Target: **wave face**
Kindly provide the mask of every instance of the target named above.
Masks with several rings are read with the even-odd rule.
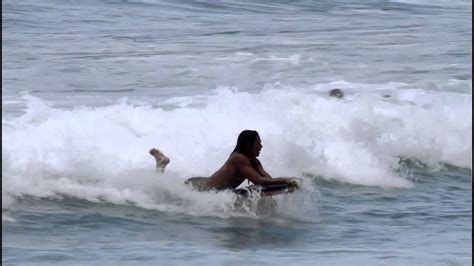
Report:
[[[315,179],[364,186],[411,188],[415,182],[406,170],[406,162],[419,162],[431,170],[448,165],[470,169],[471,154],[472,50],[471,1],[374,1],[213,1],[172,1],[166,0],[51,2],[50,1],[2,1],[3,43],[2,58],[2,177],[4,206],[11,206],[19,196],[61,197],[135,205],[149,209],[217,215],[241,215],[230,208],[234,201],[232,194],[196,195],[182,184],[187,177],[209,175],[221,166],[233,148],[238,134],[244,129],[258,129],[263,141],[261,160],[273,176],[298,176],[304,179],[309,191],[301,197],[318,197]],[[172,160],[164,176],[154,172],[154,162],[148,151],[152,146],[162,149]],[[328,98],[328,91],[336,86],[345,92],[344,99]],[[310,205],[295,212],[314,213]],[[294,206],[303,206],[313,200],[301,200]]]
[[[182,185],[183,180],[191,176],[208,176],[220,167],[235,146],[237,135],[244,129],[255,129],[260,133],[263,146],[260,158],[267,170],[274,176],[320,176],[326,179],[366,186],[409,187],[414,184],[399,171],[401,158],[413,158],[434,169],[443,163],[462,168],[471,168],[472,128],[471,95],[466,93],[432,92],[416,89],[400,89],[397,84],[366,85],[341,82],[320,84],[308,89],[267,86],[258,93],[242,92],[234,88],[220,88],[207,95],[173,98],[154,105],[130,103],[126,98],[110,106],[63,108],[53,107],[41,99],[25,94],[22,99],[27,107],[22,115],[2,120],[2,176],[4,206],[9,206],[10,197],[26,195],[43,196],[64,195],[90,200],[104,199],[117,203],[134,202],[143,207],[167,209],[169,205],[159,206],[164,202],[182,202],[175,206],[183,207],[182,201],[194,202],[190,190]],[[154,172],[154,160],[147,152],[152,147],[159,148],[172,159],[165,174],[161,176]],[[234,195],[223,193],[224,200],[216,201],[214,196],[208,195],[217,206],[209,207],[212,211],[232,204]],[[346,93],[343,100],[327,96],[328,87],[341,87]],[[208,201],[199,196],[201,205]]]

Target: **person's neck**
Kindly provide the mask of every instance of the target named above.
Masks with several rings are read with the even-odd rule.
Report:
[[[250,160],[256,158],[254,155],[249,152],[243,154]]]

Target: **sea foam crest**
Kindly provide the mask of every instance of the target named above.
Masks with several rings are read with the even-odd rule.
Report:
[[[376,90],[364,93],[349,89],[343,99],[332,98],[318,90],[310,89],[303,91],[295,89],[268,86],[259,93],[248,93],[229,88],[221,88],[206,96],[189,97],[175,100],[175,109],[156,108],[146,104],[136,105],[124,99],[114,105],[99,107],[78,107],[68,110],[51,107],[39,98],[28,96],[28,107],[22,116],[2,120],[2,127],[2,181],[5,195],[22,195],[49,196],[61,193],[91,200],[103,197],[112,202],[123,203],[128,200],[149,208],[166,209],[170,206],[156,199],[157,195],[179,195],[174,201],[186,201],[186,197],[193,194],[188,188],[182,187],[183,180],[191,176],[208,176],[220,167],[234,147],[238,133],[244,129],[255,129],[261,134],[263,146],[260,158],[268,172],[275,176],[301,176],[305,173],[352,184],[389,187],[409,187],[413,184],[394,170],[400,157],[414,158],[430,165],[445,163],[460,167],[471,168],[471,95],[463,93],[429,92],[415,89],[395,90],[381,93]],[[152,147],[159,148],[172,159],[167,171],[175,185],[156,185],[157,179],[153,159],[147,152]],[[224,198],[211,209],[228,208],[233,200],[232,195],[220,194]],[[187,201],[209,207],[209,200],[201,192],[199,202],[192,198]],[[176,190],[160,193],[146,192],[151,187],[158,191]],[[129,171],[145,171],[133,174]]]

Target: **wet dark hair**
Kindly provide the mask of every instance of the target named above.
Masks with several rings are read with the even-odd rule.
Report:
[[[259,136],[257,131],[251,130],[244,130],[239,134],[236,146],[233,152],[244,153],[248,151],[250,145],[250,148],[255,142],[258,136]]]
[[[342,90],[338,88],[334,88],[336,89],[332,89],[329,93],[330,96],[339,98],[343,98],[344,94]]]

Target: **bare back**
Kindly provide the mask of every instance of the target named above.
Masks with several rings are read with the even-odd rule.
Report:
[[[211,176],[205,185],[209,189],[215,189],[219,190],[226,189],[235,189],[246,179],[257,185],[287,184],[293,184],[292,180],[285,178],[272,178],[263,168],[259,160],[255,157],[249,158],[241,153],[233,152],[229,157],[222,167]]]
[[[229,157],[222,167],[213,174],[208,180],[206,185],[208,188],[221,190],[222,189],[233,189],[239,186],[246,178],[246,177],[242,175],[241,171],[239,169],[239,161],[244,160],[249,160],[244,155],[234,152],[229,156]]]

